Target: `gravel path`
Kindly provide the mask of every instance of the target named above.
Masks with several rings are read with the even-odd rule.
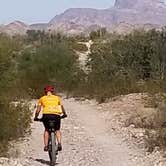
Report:
[[[77,101],[73,99],[65,99],[63,103],[65,107],[68,114],[68,118],[62,121],[63,145],[63,151],[59,153],[57,163],[60,166],[123,166],[152,166],[152,163],[150,163],[144,159],[144,154],[139,151],[138,149],[134,149],[127,144],[123,140],[123,139],[116,135],[113,130],[110,130],[101,113],[97,110],[97,106],[95,102],[89,102],[89,103]],[[49,165],[49,160],[47,152],[43,152],[43,125],[37,121],[32,124],[32,133],[30,137],[17,146],[22,149],[19,155],[19,160],[13,160],[8,162],[8,165],[15,166],[30,166],[28,165],[36,166],[40,166]]]

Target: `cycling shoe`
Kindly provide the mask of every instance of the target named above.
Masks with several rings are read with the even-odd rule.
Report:
[[[48,151],[48,146],[44,146],[44,151]]]
[[[62,151],[62,147],[61,143],[58,143],[58,151]]]

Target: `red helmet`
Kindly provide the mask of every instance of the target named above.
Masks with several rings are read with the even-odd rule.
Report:
[[[50,92],[54,93],[52,92],[54,92],[54,87],[49,85],[47,87],[46,85],[44,89],[45,93]]]

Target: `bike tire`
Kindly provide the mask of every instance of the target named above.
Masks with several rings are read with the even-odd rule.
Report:
[[[48,149],[48,153],[50,160],[50,164],[52,160],[51,151],[51,147],[52,149],[51,144],[51,138],[49,138],[49,144],[48,142],[49,147]]]
[[[50,137],[51,135],[51,149],[50,153],[51,159],[51,166],[54,166],[56,163],[56,146],[55,142],[56,144],[55,139],[55,133],[53,132],[52,131]]]

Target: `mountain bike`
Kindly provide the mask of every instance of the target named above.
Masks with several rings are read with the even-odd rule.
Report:
[[[48,153],[50,160],[50,166],[55,166],[57,158],[58,152],[58,145],[56,144],[55,131],[54,127],[55,125],[55,120],[50,120],[48,121],[49,127],[49,134],[48,149]],[[42,117],[41,119],[38,118],[34,120],[37,121],[41,122],[43,121]],[[66,117],[61,116],[61,120],[62,119]]]

